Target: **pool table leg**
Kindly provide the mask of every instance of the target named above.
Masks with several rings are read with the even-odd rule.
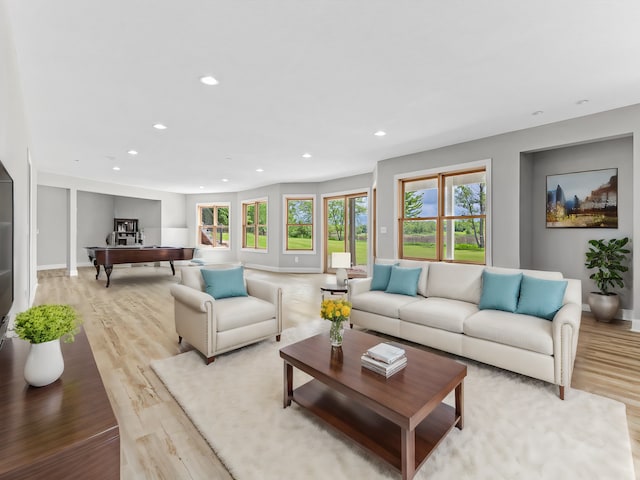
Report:
[[[93,263],[96,269],[96,280],[98,279],[100,271],[100,266],[97,261],[96,259],[92,259],[93,261]],[[90,258],[91,260],[91,257]]]
[[[107,277],[107,281],[106,288],[108,288],[110,284],[110,276],[113,269],[113,266],[109,266],[105,265],[104,267]]]

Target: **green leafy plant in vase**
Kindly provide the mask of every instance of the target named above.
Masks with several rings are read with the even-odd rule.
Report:
[[[628,236],[620,239],[600,240],[589,240],[589,248],[586,254],[586,260],[585,267],[597,270],[588,277],[595,282],[599,292],[589,292],[588,303],[593,314],[600,321],[609,322],[614,318],[619,308],[619,296],[611,290],[616,287],[624,289],[624,280],[622,274],[629,270],[625,264],[630,250],[626,248],[629,241]]]
[[[26,360],[24,373],[25,379],[30,385],[38,387],[47,385],[57,380],[62,374],[64,370],[64,364],[60,344],[61,337],[66,343],[74,340],[74,335],[78,333],[81,323],[77,313],[71,306],[54,304],[34,306],[16,316],[14,329],[18,337],[31,343],[30,350]]]

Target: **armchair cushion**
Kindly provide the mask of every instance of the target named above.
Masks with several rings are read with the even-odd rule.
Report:
[[[205,283],[205,291],[217,300],[232,297],[247,297],[247,291],[244,282],[244,277],[243,266],[236,268],[216,270],[202,269],[201,273]]]
[[[221,332],[249,325],[256,324],[263,321],[272,319],[276,317],[276,306],[273,304],[255,297],[235,297],[233,298],[226,298],[216,302],[215,306],[217,321],[217,331]]]

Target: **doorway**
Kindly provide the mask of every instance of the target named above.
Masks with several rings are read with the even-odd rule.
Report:
[[[363,192],[353,194],[324,197],[324,250],[326,254],[324,271],[328,273],[334,273],[335,269],[331,268],[331,254],[335,252],[347,252],[351,254],[351,269],[349,273],[349,277],[366,276],[368,259],[369,231],[369,209],[368,194]]]

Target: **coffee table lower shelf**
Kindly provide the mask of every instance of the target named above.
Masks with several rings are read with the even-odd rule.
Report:
[[[331,389],[319,381],[314,379],[294,390],[292,400],[388,463],[401,472],[401,427],[357,402]],[[441,404],[415,428],[415,464],[416,471],[460,419],[456,414],[455,408],[445,404]]]

